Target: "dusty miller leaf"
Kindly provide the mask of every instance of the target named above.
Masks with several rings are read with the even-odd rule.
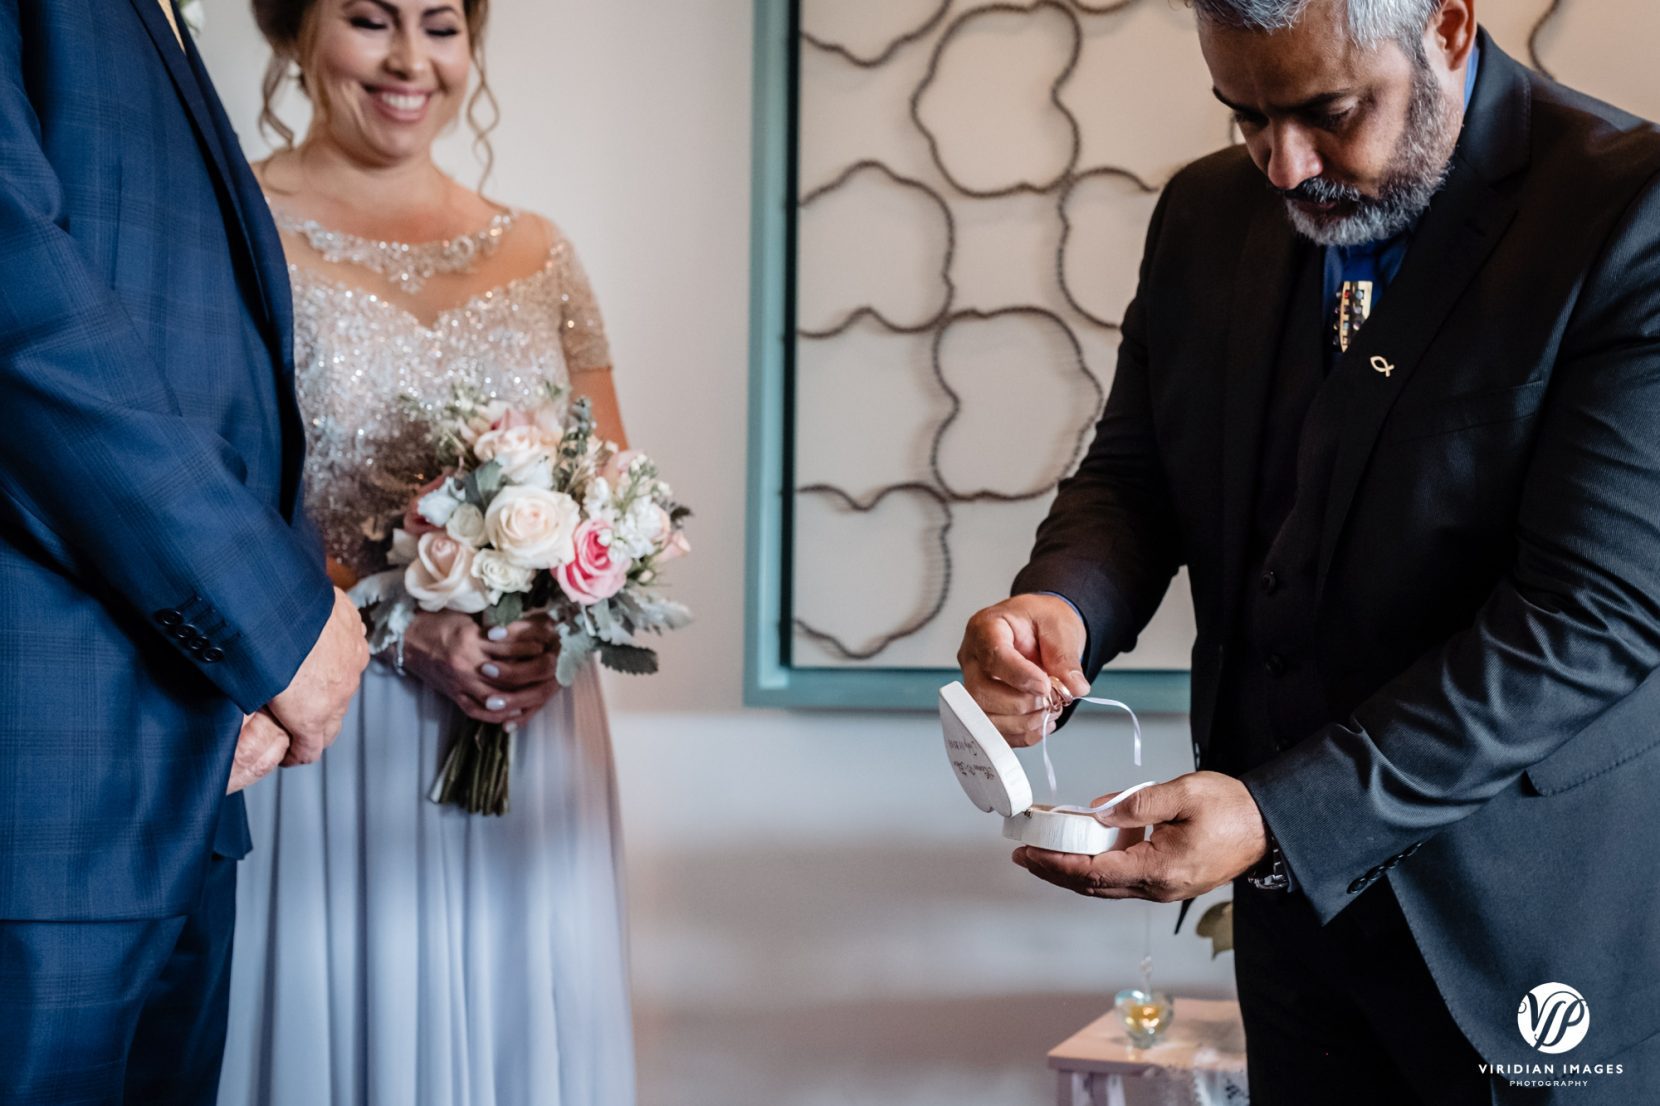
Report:
[[[585,633],[579,631],[568,633],[562,631],[560,651],[555,674],[557,681],[563,686],[571,686],[580,670],[591,658],[598,647],[594,639]]]

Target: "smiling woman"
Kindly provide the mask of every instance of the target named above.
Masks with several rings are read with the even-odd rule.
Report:
[[[343,724],[338,755],[307,773],[279,773],[246,799],[258,857],[241,868],[222,1101],[292,1106],[389,1102],[450,1106],[627,1106],[634,1092],[611,746],[599,681],[590,668],[561,688],[561,643],[545,613],[488,628],[456,608],[416,611],[371,669]],[[481,0],[255,0],[256,17],[276,56],[266,82],[266,119],[276,87],[292,69],[314,109],[306,133],[255,168],[283,244],[292,294],[295,389],[306,431],[305,504],[342,585],[387,571],[391,530],[433,486],[439,428],[458,399],[522,410],[584,396],[602,437],[626,449],[600,313],[573,247],[549,219],[497,203],[447,176],[433,160],[433,143],[481,94],[473,90],[487,8]],[[468,720],[513,734],[512,808],[479,817],[428,801],[429,788]],[[483,531],[448,520],[452,562],[471,564]],[[352,599],[367,607],[376,597],[365,586]]]
[[[324,38],[318,33],[325,19],[345,20],[360,35],[328,37],[345,69],[359,68],[365,78],[361,87],[380,94],[379,105],[393,122],[430,122],[421,132],[428,143],[455,119],[461,96],[465,95],[468,65],[478,74],[478,84],[466,101],[465,112],[488,171],[493,155],[487,135],[495,124],[482,122],[481,109],[497,110],[481,53],[490,0],[432,0],[411,4],[359,0],[253,0],[256,21],[273,50],[262,84],[261,126],[277,135],[288,149],[294,145],[294,133],[275,112],[275,101],[285,81],[293,76],[320,114],[342,105],[347,110],[364,97],[359,87],[332,90],[328,81],[307,82],[306,74],[322,72],[316,52]],[[438,76],[451,78],[441,89],[448,103],[432,104],[438,89],[387,86],[375,66],[389,44],[403,49],[417,35],[428,38]],[[459,70],[460,85],[453,82]]]

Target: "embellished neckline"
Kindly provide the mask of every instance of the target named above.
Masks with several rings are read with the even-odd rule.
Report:
[[[291,281],[305,281],[334,292],[356,297],[403,317],[426,335],[435,335],[442,331],[446,319],[480,309],[498,301],[508,300],[535,282],[546,279],[556,266],[557,246],[539,268],[495,286],[474,293],[461,301],[438,309],[430,320],[424,319],[410,308],[374,291],[322,274],[290,261],[287,266]]]
[[[479,261],[494,254],[517,221],[518,212],[511,209],[498,212],[483,229],[446,239],[416,243],[367,238],[331,229],[314,219],[301,219],[273,207],[273,217],[279,229],[298,234],[327,262],[355,265],[383,276],[405,294],[415,295],[432,275],[470,272]]]

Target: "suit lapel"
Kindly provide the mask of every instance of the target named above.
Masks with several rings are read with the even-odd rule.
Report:
[[[190,65],[217,140],[218,152],[244,237],[248,243],[266,314],[278,340],[279,362],[285,375],[292,369],[291,299],[284,252],[259,185],[241,152],[240,143],[218,99],[199,52],[187,31],[183,36]]]
[[[1478,91],[1447,183],[1420,222],[1403,267],[1376,314],[1333,370],[1330,386],[1338,389],[1343,426],[1323,518],[1316,593],[1318,602],[1355,495],[1387,416],[1457,303],[1499,241],[1517,211],[1514,196],[1493,186],[1526,163],[1527,121],[1530,98],[1525,74],[1483,34],[1483,59]]]
[[[1224,405],[1222,462],[1224,631],[1231,627],[1242,591],[1242,580],[1256,487],[1267,396],[1273,378],[1289,301],[1298,276],[1296,237],[1276,202],[1258,203],[1239,261],[1232,292],[1231,314],[1224,366]]]
[[[260,307],[265,324],[270,327],[280,349],[287,346],[279,321],[286,311],[275,311],[271,283],[255,236],[250,233],[247,205],[233,162],[240,163],[240,153],[226,123],[221,134],[222,112],[216,112],[217,102],[209,103],[210,87],[190,36],[181,27],[182,49],[156,0],[130,0],[159,55],[179,96],[185,106],[201,147],[209,156],[211,171],[215,174],[235,215],[240,235],[260,287]],[[246,176],[245,164],[239,166]]]

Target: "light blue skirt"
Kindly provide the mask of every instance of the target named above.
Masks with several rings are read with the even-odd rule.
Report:
[[[499,818],[473,816],[426,800],[453,716],[447,699],[375,661],[335,743],[319,764],[276,771],[246,795],[256,850],[240,865],[228,1040],[219,1102],[229,1106],[626,1106],[635,1099],[616,791],[607,722],[596,673],[590,668],[516,736],[511,813]]]

